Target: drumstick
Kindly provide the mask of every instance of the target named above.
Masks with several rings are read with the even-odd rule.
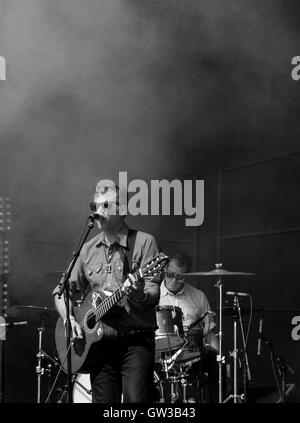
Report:
[[[204,313],[200,316],[200,318],[195,321],[188,326],[187,329],[189,330],[201,321],[208,315],[211,314],[211,315],[215,315],[215,313],[211,311],[208,311]]]

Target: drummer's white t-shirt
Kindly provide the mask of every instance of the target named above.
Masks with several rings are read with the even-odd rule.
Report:
[[[175,294],[169,291],[168,290],[165,285],[165,281],[163,281],[160,288],[160,297],[159,306],[178,306],[182,311],[183,327],[186,328],[202,316],[206,312],[211,310],[208,300],[204,293],[200,290],[185,282],[182,290]],[[204,326],[203,329],[204,335],[215,327],[215,323],[210,314],[203,319]],[[200,323],[194,328],[200,327],[202,323]]]

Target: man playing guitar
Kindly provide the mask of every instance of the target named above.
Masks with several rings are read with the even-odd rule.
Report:
[[[71,301],[75,292],[80,290],[84,297],[88,292],[94,291],[88,300],[88,306],[97,311],[97,304],[110,296],[123,285],[125,293],[121,301],[117,302],[101,320],[105,325],[104,335],[100,342],[94,343],[90,349],[85,365],[86,372],[90,373],[93,402],[110,403],[119,403],[122,395],[123,402],[147,403],[151,401],[153,382],[155,343],[156,315],[155,308],[159,300],[160,287],[153,277],[142,275],[139,280],[132,275],[132,268],[142,268],[144,264],[159,254],[155,237],[146,233],[129,229],[125,222],[126,211],[120,200],[123,190],[108,180],[102,180],[97,183],[91,208],[95,213],[95,217],[100,233],[84,244],[70,277],[70,287]],[[76,307],[71,303],[71,320],[73,342],[82,340],[86,337],[82,324],[76,320]],[[63,322],[67,316],[63,297],[58,298],[56,287],[53,293],[55,297],[55,305]],[[124,284],[124,280],[129,274],[130,283]]]

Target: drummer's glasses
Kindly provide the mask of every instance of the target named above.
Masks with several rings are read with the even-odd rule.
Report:
[[[184,275],[177,274],[173,272],[167,271],[166,270],[166,274],[167,278],[171,279],[175,279],[179,281],[183,281],[185,279],[184,276]]]

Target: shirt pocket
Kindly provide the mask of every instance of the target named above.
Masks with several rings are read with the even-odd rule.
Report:
[[[104,272],[103,265],[101,264],[96,263],[94,264],[86,264],[85,267],[85,273],[86,277],[90,284],[93,289],[97,286],[101,285],[104,278]]]

